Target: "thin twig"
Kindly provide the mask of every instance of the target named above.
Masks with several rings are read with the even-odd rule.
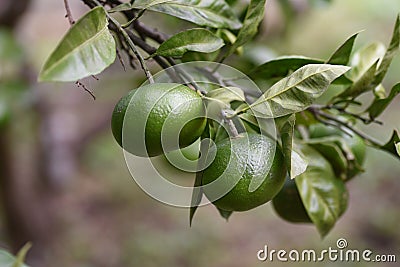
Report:
[[[119,49],[116,49],[116,54],[120,63],[122,66],[124,71],[126,72],[126,67],[122,57],[120,53]]]
[[[348,134],[348,129],[344,128],[342,125],[335,122],[330,121],[323,118],[318,114],[313,114],[315,119],[320,122],[328,126],[332,126],[339,129],[340,130],[345,134],[350,137],[353,137],[353,135],[349,133]]]
[[[368,143],[372,145],[378,147],[382,145],[373,139],[362,132],[349,125],[345,122],[332,115],[325,112],[324,112],[318,108],[312,106],[307,109],[308,110],[313,114],[313,116],[317,119],[319,118],[317,117],[322,117],[332,122],[333,122],[337,123],[332,125],[335,126],[336,124],[340,125],[349,130],[353,133],[364,139]]]
[[[329,110],[332,109],[336,110],[342,114],[343,115],[348,115],[353,117],[361,121],[365,124],[375,123],[379,125],[383,125],[383,122],[373,119],[365,118],[358,114],[347,111],[346,108],[342,107],[338,107],[335,105],[330,104],[328,105],[319,105],[317,106],[321,109],[325,109]]]
[[[141,67],[145,73],[146,76],[150,83],[154,83],[154,80],[152,75],[150,72],[144,59],[138,50],[136,46],[132,41],[125,29],[121,26],[117,20],[111,16],[106,12],[106,14],[109,20],[114,24],[125,40],[132,51],[138,59],[141,66]],[[103,6],[96,0],[92,0],[93,2],[99,6]]]
[[[64,0],[64,4],[66,12],[66,16],[68,19],[70,25],[72,26],[75,22],[72,16],[71,10],[69,4],[68,0]]]
[[[135,58],[132,54],[129,48],[128,48],[123,40],[123,37],[118,33],[116,29],[114,29],[115,32],[119,42],[121,46],[121,49],[124,50],[128,57],[129,61],[129,64],[133,70],[137,69],[136,65],[135,64]],[[113,28],[111,27],[115,25],[110,25],[110,28]]]
[[[96,97],[93,92],[86,87],[82,82],[78,81],[76,81],[75,84],[79,87],[83,88],[86,92],[90,94],[95,101],[96,99]]]
[[[148,69],[146,63],[144,59],[136,47],[136,46],[132,41],[128,35],[127,33],[115,19],[107,14],[112,23],[116,26],[121,33],[128,44],[132,51],[138,59],[141,66],[141,67],[145,73],[146,76],[150,83],[154,83],[154,79],[153,79],[152,75]]]
[[[133,25],[133,28],[140,34],[146,36],[160,44],[166,41],[170,36],[161,32],[160,33],[157,29],[151,28],[147,26],[143,23],[139,21],[135,21]]]
[[[193,79],[190,74],[189,74],[184,70],[178,66],[176,64],[174,60],[170,57],[166,57],[166,60],[172,65],[174,70],[184,79],[184,83],[189,84],[193,87],[194,90],[201,94],[203,94],[203,91]]]

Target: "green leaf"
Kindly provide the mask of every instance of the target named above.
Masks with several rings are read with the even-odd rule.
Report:
[[[288,77],[281,80],[275,84],[268,90],[255,102],[250,106],[251,110],[255,116],[266,118],[274,118],[301,111],[310,106],[328,87],[335,79],[343,74],[350,69],[349,67],[337,65],[319,64],[310,64],[301,68]]]
[[[260,23],[264,17],[265,6],[266,0],[251,0],[249,5],[247,11],[243,24],[237,36],[236,40],[230,48],[229,52],[226,56],[232,55],[236,50],[238,48],[244,44],[249,41],[256,35],[258,31],[258,27]]]
[[[50,56],[44,65],[39,75],[39,81],[75,81],[91,75],[95,75],[101,72],[107,67],[114,62],[116,54],[116,46],[113,37],[107,28],[108,22],[104,8],[100,7],[96,7],[89,12],[73,25]]]
[[[217,207],[218,210],[221,216],[228,221],[229,217],[232,215],[233,211],[229,211],[223,210]]]
[[[28,243],[24,245],[17,254],[17,256],[15,262],[14,261],[13,267],[23,267],[25,266],[24,263],[26,256],[26,255],[32,246],[32,244],[30,243]]]
[[[226,104],[228,104],[234,101],[245,101],[245,96],[243,90],[237,87],[223,87],[216,89],[212,90],[207,93],[207,97],[215,99],[220,101]]]
[[[201,201],[203,194],[202,183],[203,171],[200,171],[196,173],[196,176],[193,190],[192,195],[190,211],[189,218],[189,223],[191,227],[193,219],[193,218]]]
[[[349,61],[353,47],[355,40],[357,37],[359,33],[356,33],[346,40],[332,55],[328,60],[327,62],[328,64],[341,65],[347,65]]]
[[[349,87],[337,97],[342,98],[350,97],[355,98],[365,92],[373,90],[376,86],[375,82],[374,84],[375,78],[375,74],[379,61],[378,59],[364,74]]]
[[[341,85],[350,86],[353,82],[348,78],[344,75],[341,76],[334,80],[332,84],[339,85]]]
[[[382,86],[384,85],[380,84],[374,88],[373,91],[374,95],[376,99],[382,99],[386,98],[386,89]]]
[[[295,180],[301,198],[306,209],[307,213],[322,237],[326,236],[333,227],[340,216],[343,214],[347,207],[348,195],[346,188],[343,181],[335,177],[332,169],[328,161],[323,158],[320,154],[310,147],[306,146],[302,146],[301,151],[305,158],[309,162],[306,172],[298,176]]]
[[[234,34],[230,31],[226,29],[218,29],[216,33],[217,35],[223,39],[226,43],[231,44],[235,43],[237,39],[236,35]]]
[[[260,79],[267,80],[277,78],[281,78],[285,77],[292,71],[294,71],[306,65],[311,64],[322,64],[324,60],[310,58],[299,56],[283,56],[285,57],[280,57],[267,62],[257,67],[249,73],[250,78],[255,79]]]
[[[209,53],[194,52],[190,51],[185,53],[181,58],[182,62],[202,61],[215,61],[217,58],[219,54],[219,52],[217,49],[216,51]]]
[[[375,99],[368,109],[365,111],[369,113],[369,115],[370,119],[373,120],[379,116],[388,106],[393,100],[400,92],[400,83],[399,83],[394,86],[393,87],[390,92],[388,97],[384,98],[375,98]]]
[[[123,3],[118,5],[113,8],[110,9],[106,12],[111,13],[127,11],[131,10],[133,8],[130,3]]]
[[[11,254],[6,251],[0,249],[0,266],[3,267],[28,267],[27,265],[23,263],[24,258],[23,260],[22,256],[25,256],[21,254],[21,258],[19,259],[18,259]],[[25,251],[20,250],[23,252]],[[24,249],[26,246],[25,244],[25,246]]]
[[[137,0],[139,1],[134,1],[132,4],[128,3],[123,3],[116,6],[115,7],[108,10],[109,13],[119,12],[128,11],[134,9],[139,9],[141,10],[148,9],[153,6],[161,4],[163,4],[171,2],[177,2],[174,0]]]
[[[341,140],[344,144],[344,141],[338,137],[334,139],[330,137],[324,137],[320,138],[316,138],[308,140],[305,142],[325,157],[329,162],[333,168],[336,177],[341,177],[339,178],[345,179],[347,175],[348,163],[345,155],[337,142]]]
[[[400,159],[400,155],[398,153],[398,148],[400,140],[400,137],[398,131],[394,130],[391,138],[387,143],[381,146],[375,147],[377,148],[387,152],[393,155],[399,159]]]
[[[387,50],[377,71],[374,83],[376,84],[380,84],[385,76],[389,68],[394,57],[397,53],[399,49],[400,41],[400,17],[398,14],[397,18],[393,32],[392,38],[388,49]]]
[[[296,151],[296,148],[294,148],[291,154],[291,174],[290,172],[291,179],[293,179],[299,175],[305,172],[307,168],[308,164],[308,163],[304,157],[299,153]]]
[[[252,133],[261,133],[261,130],[256,118],[252,115],[248,113],[242,113],[244,114],[240,114],[239,117],[244,125],[247,132]]]
[[[203,174],[203,170],[202,170],[204,165],[207,161],[207,156],[201,156],[201,154],[206,155],[207,155],[209,149],[211,144],[211,142],[207,143],[208,142],[201,142],[200,146],[200,150],[198,164],[198,170],[200,170],[196,172],[196,176],[192,193],[191,206],[189,212],[189,223],[191,227],[193,219],[193,218],[195,214],[203,196],[202,181]],[[202,135],[201,139],[202,141],[207,138],[210,138],[211,134],[211,130],[209,126],[209,124],[207,124],[206,128]]]
[[[282,149],[289,175],[291,179],[292,179],[299,175],[305,171],[307,167],[307,163],[302,158],[296,151],[293,151],[293,142],[295,122],[296,118],[295,113],[287,116],[276,119],[276,124],[278,129],[280,133],[282,144]]]
[[[237,29],[242,26],[229,5],[223,0],[216,0],[212,1],[206,0],[180,0],[166,1],[155,0],[151,1],[147,0],[136,0],[133,6],[138,9],[146,9],[166,14],[177,17],[181,19],[189,21],[198,25],[216,28],[224,28]]]
[[[399,157],[400,157],[400,142],[399,142],[395,144],[396,150]]]
[[[199,29],[192,29],[181,32],[173,36],[161,44],[157,50],[155,54],[162,56],[181,56],[189,51],[194,51],[198,52],[207,53],[213,52],[221,48],[224,44],[223,40],[215,35],[211,32],[205,29]]]
[[[360,49],[356,52],[352,58],[351,63],[352,68],[346,75],[349,79],[355,82],[361,78],[367,71],[371,69],[371,66],[384,57],[385,52],[386,48],[384,44],[377,42],[369,45]]]

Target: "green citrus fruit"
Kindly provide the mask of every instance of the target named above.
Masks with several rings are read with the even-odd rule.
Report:
[[[200,138],[193,143],[187,147],[169,152],[164,155],[166,161],[172,166],[182,171],[191,172],[196,172],[197,168],[198,161],[200,148]]]
[[[202,99],[198,93],[183,85],[171,83],[155,83],[143,86],[132,91],[118,102],[114,110],[112,118],[112,131],[116,140],[124,149],[133,154],[139,156],[156,156],[171,151],[188,146],[201,136],[206,124],[205,113],[205,108]]]
[[[347,170],[347,179],[353,178],[356,175],[360,173],[362,169],[361,167],[365,160],[366,150],[366,146],[362,138],[356,135],[349,136],[349,135],[334,127],[328,126],[321,124],[314,124],[309,127],[310,139],[316,138],[320,138],[332,136],[340,136],[346,143],[349,147],[354,156],[355,162],[357,166],[351,169]],[[337,156],[327,151],[318,151],[332,163],[336,162],[338,159],[334,158]]]
[[[227,138],[215,144],[217,145],[211,148],[217,151],[213,162],[204,170],[203,177],[204,192],[207,197],[214,205],[223,210],[228,211],[245,211],[261,205],[272,199],[279,191],[282,187],[285,181],[286,169],[282,153],[275,141],[268,137],[258,134],[243,134],[235,138]],[[254,183],[259,186],[253,189]]]
[[[290,177],[287,177],[284,185],[282,189],[272,200],[273,206],[277,214],[282,218],[286,220],[291,222],[302,223],[311,223],[311,219],[309,217],[299,194],[299,192],[294,179],[290,179]]]

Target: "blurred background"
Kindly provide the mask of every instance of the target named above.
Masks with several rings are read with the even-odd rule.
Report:
[[[269,203],[248,212],[233,214],[227,223],[212,206],[201,207],[195,216],[193,226],[189,227],[189,210],[167,206],[154,200],[141,191],[129,174],[121,150],[112,137],[109,124],[113,107],[121,96],[144,81],[141,71],[129,69],[125,72],[118,61],[99,77],[100,81],[90,78],[82,82],[95,93],[96,100],[74,84],[37,84],[36,78],[41,66],[69,27],[62,0],[0,0],[0,247],[16,253],[28,240],[34,244],[28,255],[28,263],[34,267],[57,266],[61,267],[182,266],[234,267],[239,266],[282,266],[280,262],[259,262],[255,254],[266,245],[274,249],[324,249],[335,246],[338,238],[346,238],[350,248],[371,249],[374,253],[393,254],[400,260],[400,232],[398,227],[400,219],[400,165],[398,160],[387,154],[373,149],[368,150],[366,172],[349,183],[350,207],[330,234],[322,241],[313,226],[286,223],[277,217]],[[400,9],[400,1],[396,0],[308,0],[268,0],[266,17],[256,41],[245,47],[243,57],[233,57],[227,63],[239,69],[246,69],[280,55],[293,54],[325,58],[351,34],[363,30],[356,43],[357,48],[375,40],[389,43],[396,16]],[[381,118],[385,125],[364,128],[370,135],[384,142],[389,139],[393,128],[400,129],[400,101],[398,97]],[[169,17],[149,13],[144,17],[145,22],[168,33],[176,32],[187,24]],[[400,80],[400,57],[396,57],[385,82],[388,89]],[[78,18],[88,10],[79,0],[70,0],[74,19]],[[344,264],[324,262],[325,266],[341,266]],[[364,266],[363,263],[348,263],[349,266]],[[393,263],[379,266],[396,266]],[[154,64],[152,71],[159,71]],[[314,264],[302,263],[307,267]]]

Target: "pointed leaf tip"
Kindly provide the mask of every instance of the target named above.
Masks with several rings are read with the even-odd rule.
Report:
[[[38,81],[58,81],[62,82],[75,81],[91,75],[95,75],[100,73],[107,67],[114,62],[116,55],[116,45],[113,37],[108,29],[108,22],[106,13],[103,7],[96,7],[87,13],[72,26],[52,53],[45,63],[38,77]]]

